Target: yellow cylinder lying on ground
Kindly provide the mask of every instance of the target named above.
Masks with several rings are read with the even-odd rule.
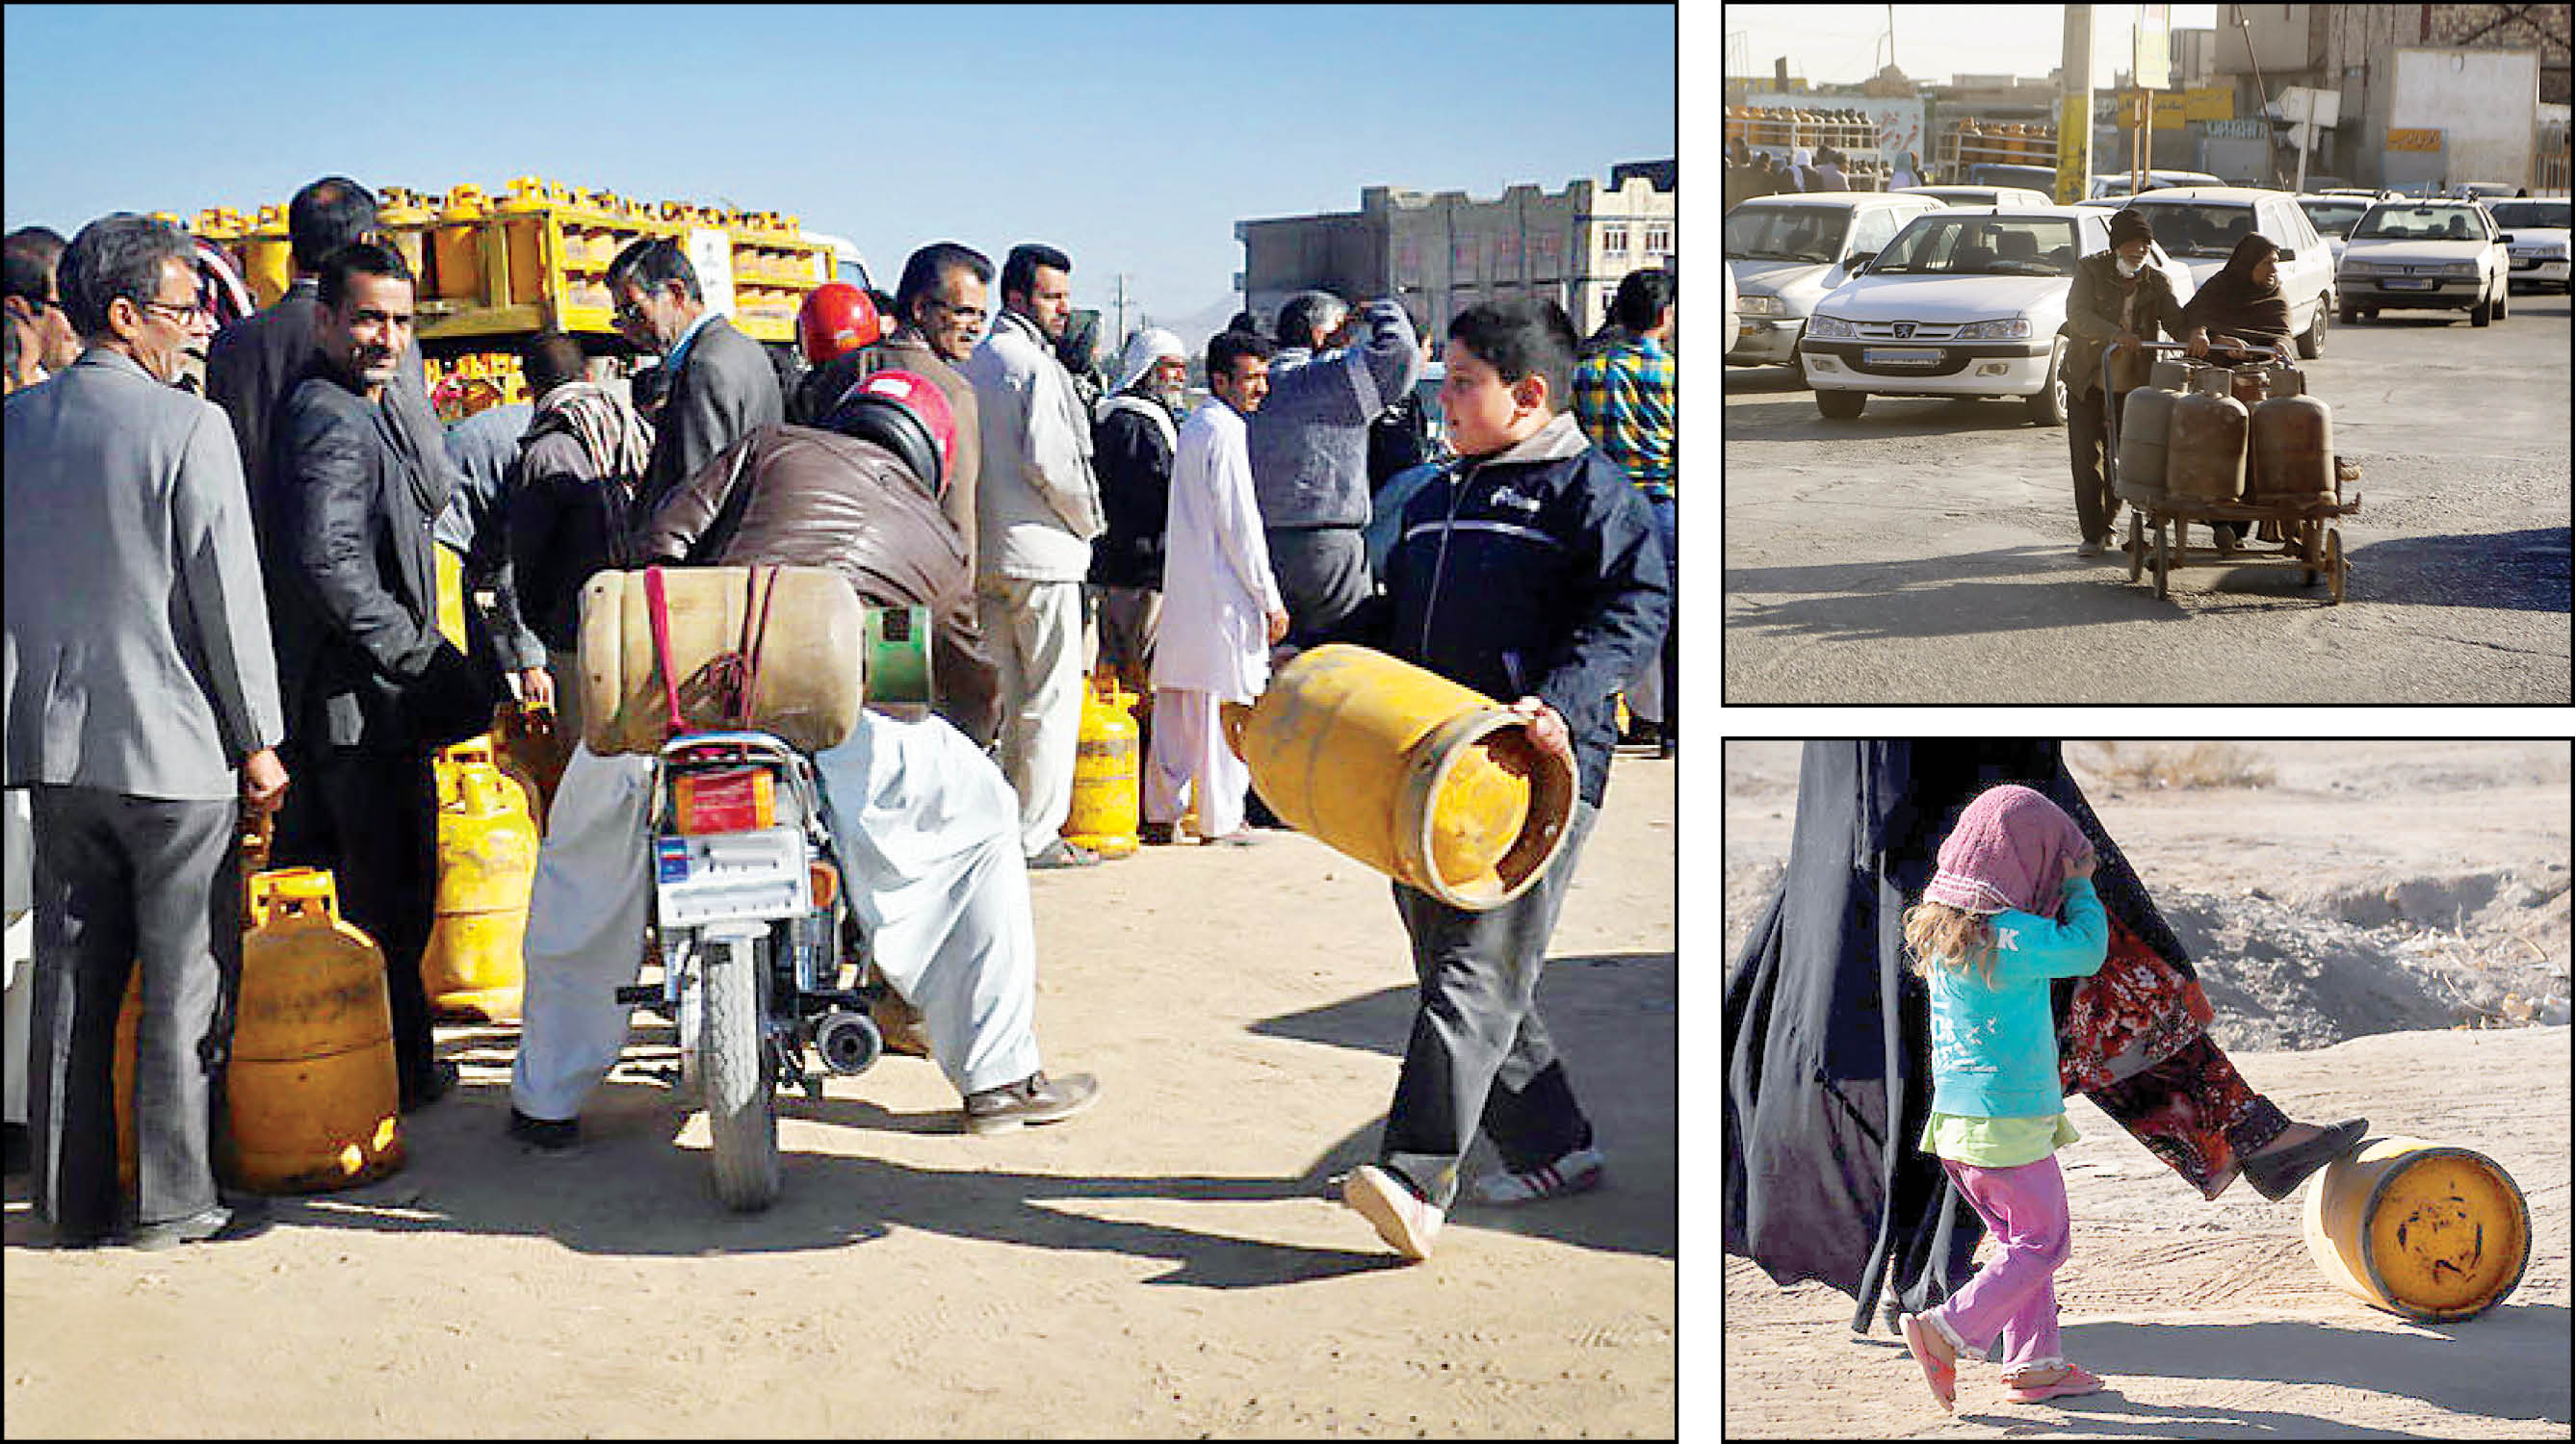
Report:
[[[330,874],[298,867],[263,874],[253,885],[254,928],[246,939],[227,1089],[231,1125],[230,1170],[239,1186],[258,1192],[310,1192],[349,1186],[389,1174],[405,1161],[399,1129],[399,1093],[383,955],[368,935],[340,920]]]
[[[1577,795],[1572,762],[1542,755],[1527,737],[1527,723],[1490,699],[1424,669],[1363,647],[1335,644],[1308,650],[1280,669],[1256,705],[1224,707],[1229,741],[1246,761],[1259,794],[1281,818],[1352,857],[1454,907],[1479,912],[1515,899],[1546,870],[1566,836]]]
[[[433,929],[420,960],[424,988],[432,1008],[444,1014],[469,1014],[497,1023],[519,1018],[524,974],[522,952],[537,849],[537,832],[518,789],[490,760],[488,739],[475,739],[483,743],[481,759],[454,763],[454,797],[442,796],[438,822],[438,874]]]
[[[2447,1322],[2473,1317],[2500,1302],[2519,1283],[2528,1261],[2532,1230],[2528,1209],[2516,1184],[2496,1163],[2466,1148],[2436,1145],[2409,1136],[2376,1137],[2319,1172],[2308,1187],[2303,1207],[2303,1233],[2312,1256],[2329,1281],[2368,1304],[2420,1321]]]
[[[1104,857],[1124,857],[1139,848],[1141,757],[1138,726],[1128,711],[1132,698],[1119,687],[1114,677],[1100,676],[1086,682],[1070,808],[1060,834],[1075,845],[1093,850]]]

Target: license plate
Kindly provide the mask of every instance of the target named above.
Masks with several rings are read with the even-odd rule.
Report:
[[[1904,348],[1865,348],[1861,356],[1865,364],[1899,366],[1937,366],[1943,360],[1943,353],[1936,349]]]
[[[2430,289],[2436,285],[2435,281],[2428,279],[2390,278],[2382,281],[2383,287],[2390,289],[2402,289],[2419,290]]]
[[[745,832],[691,836],[664,835],[656,838],[657,884],[655,890],[658,922],[665,928],[701,926],[713,922],[758,921],[797,917],[809,907],[809,878],[802,834],[792,827]]]

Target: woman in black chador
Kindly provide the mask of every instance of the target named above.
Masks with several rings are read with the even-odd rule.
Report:
[[[1970,1257],[1983,1226],[1932,1157],[1917,1150],[1932,1096],[1925,990],[1904,965],[1901,917],[1934,873],[1937,849],[1968,800],[1991,785],[2015,781],[2043,792],[2075,818],[2099,854],[2095,885],[2112,923],[2108,959],[2097,975],[2054,985],[2057,1037],[2064,1090],[2084,1093],[2207,1199],[2215,1199],[2242,1172],[2266,1198],[2278,1199],[2363,1137],[2364,1119],[2324,1128],[2294,1122],[2244,1081],[2204,1029],[2213,1016],[2186,953],[2065,769],[2056,741],[1807,742],[1788,869],[1729,974],[1724,1003],[1724,1250],[1756,1261],[1777,1284],[1820,1279],[1859,1301],[1852,1328],[1863,1332],[1883,1289],[1907,1313],[1937,1306],[1972,1275]]]

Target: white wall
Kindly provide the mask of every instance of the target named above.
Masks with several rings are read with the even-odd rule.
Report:
[[[2443,129],[2447,176],[2450,181],[2493,180],[2528,183],[2539,89],[2537,52],[2400,48],[2394,55],[2394,93],[2388,124],[2391,129]]]

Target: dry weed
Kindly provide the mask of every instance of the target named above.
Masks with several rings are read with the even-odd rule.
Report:
[[[2217,742],[2178,744],[2105,742],[2098,744],[2101,774],[2114,783],[2145,789],[2256,788],[2272,785],[2275,774],[2252,754],[2232,744]]]

